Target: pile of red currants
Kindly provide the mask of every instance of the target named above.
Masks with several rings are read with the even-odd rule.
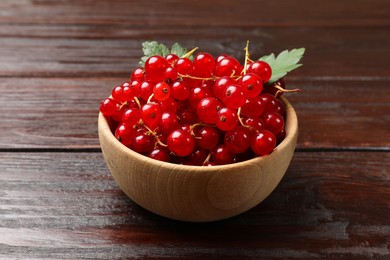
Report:
[[[185,56],[179,57],[173,53],[164,57],[156,55],[147,59],[143,68],[137,68],[131,74],[130,80],[112,89],[111,96],[101,102],[100,111],[110,122],[113,127],[113,132],[118,141],[129,148],[148,157],[162,161],[188,165],[221,165],[233,163],[269,154],[285,138],[285,106],[278,97],[283,93],[284,83],[282,79],[273,83],[268,83],[272,74],[272,68],[264,61],[253,61],[247,58],[243,64],[231,56],[221,55],[215,58],[208,53],[199,53],[192,60]]]

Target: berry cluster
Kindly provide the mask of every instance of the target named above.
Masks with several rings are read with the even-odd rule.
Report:
[[[272,152],[275,146],[285,138],[284,124],[285,106],[278,98],[284,89],[282,79],[273,84],[267,84],[272,74],[272,68],[264,61],[251,61],[247,52],[245,63],[241,64],[238,60],[228,55],[221,55],[215,58],[208,53],[199,53],[192,60],[188,58],[192,53],[179,57],[173,53],[164,57],[155,55],[148,58],[143,67],[135,69],[131,74],[130,80],[112,89],[112,94],[101,103],[100,110],[105,117],[111,120],[115,137],[124,145],[137,152],[152,158],[163,161],[189,165],[223,165],[245,160],[258,156],[263,156]]]

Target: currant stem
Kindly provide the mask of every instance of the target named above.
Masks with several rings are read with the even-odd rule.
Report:
[[[241,125],[242,126],[249,129],[253,129],[251,126],[247,125],[242,121],[241,114],[241,107],[239,107],[237,111],[237,116],[239,121]]]
[[[211,153],[210,152],[204,161],[203,161],[202,165],[204,165],[209,162],[209,161],[211,157]]]
[[[132,98],[134,99],[137,104],[139,108],[140,110],[142,106],[140,102],[137,97]]]
[[[246,73],[248,61],[250,59],[249,48],[249,40],[247,40],[246,47],[244,48],[245,52],[245,59],[243,72],[244,76]]]
[[[160,139],[158,137],[156,133],[147,126],[144,124],[144,126],[148,131],[148,132],[154,136],[158,144],[164,147],[168,147],[166,144],[162,143]]]
[[[189,75],[186,74],[186,75],[178,73],[178,77],[179,76],[183,78],[187,78],[201,80],[214,80],[218,78],[215,77],[210,77],[206,78],[193,76]]]
[[[278,83],[274,83],[273,88],[274,86],[277,90],[278,89],[276,93],[275,92],[275,97],[276,97],[281,93],[285,93],[283,92],[287,93],[298,92],[302,91],[298,88],[294,89],[285,89],[281,87]]]
[[[198,51],[198,47],[195,47],[195,48],[188,52],[183,56],[180,58],[189,58],[197,49]]]
[[[121,109],[129,103],[126,101],[122,103],[121,104],[118,111],[123,110]]]
[[[149,97],[147,101],[147,103],[150,103],[152,98],[154,97],[154,93],[152,93]]]
[[[193,131],[195,127],[200,126],[212,126],[204,123],[197,123],[195,124],[194,124],[190,126],[190,134],[196,138],[195,133]]]

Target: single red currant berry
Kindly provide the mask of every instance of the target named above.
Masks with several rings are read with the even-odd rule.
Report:
[[[141,114],[138,108],[128,108],[123,114],[121,118],[121,122],[124,123],[128,124],[133,126],[134,125],[139,122],[139,121],[141,118]]]
[[[220,129],[224,131],[228,131],[233,129],[237,126],[238,122],[238,117],[236,111],[230,108],[222,108],[218,111],[217,115],[218,117],[216,122],[216,126]]]
[[[135,93],[134,89],[131,82],[126,82],[122,84],[122,94],[125,101],[132,101],[134,99]],[[135,80],[134,82],[136,82]]]
[[[136,133],[133,139],[132,148],[135,151],[139,153],[150,153],[153,149],[155,145],[155,140],[153,136],[147,133]]]
[[[153,93],[153,89],[154,85],[152,82],[148,81],[144,81],[140,86],[139,90],[139,94],[141,98],[146,102]]]
[[[177,61],[178,59],[179,61],[179,57],[175,54],[168,54],[165,58],[168,63],[172,66],[174,66]]]
[[[166,69],[169,65],[168,63],[163,57],[159,56],[151,56],[146,60],[145,65],[145,79],[148,80],[156,82],[163,81],[164,79],[164,74]]]
[[[133,90],[129,90],[129,93],[124,95],[127,95],[128,100],[132,100],[135,97],[139,97],[140,95],[140,88],[143,82],[144,81],[141,81],[135,80],[131,82],[130,87]]]
[[[112,97],[116,102],[120,104],[121,103],[125,102],[126,100],[123,94],[123,90],[122,86],[117,86],[112,89],[112,94],[111,92]]]
[[[223,59],[227,57],[229,57],[229,55],[225,54],[220,54],[215,60],[217,63],[221,61]]]
[[[180,127],[176,114],[175,114],[171,112],[165,112],[163,113],[162,113],[159,126],[162,133],[167,135],[171,133],[172,131],[177,129],[180,128]]]
[[[159,101],[159,103],[161,110],[162,111],[176,113],[176,112],[178,108],[178,103],[171,97],[169,97],[169,98],[163,101]]]
[[[241,126],[237,126],[237,127],[230,131],[227,131],[224,136],[224,143],[227,149],[233,153],[236,154],[242,153],[246,151],[250,146],[251,136],[251,131],[247,128]]]
[[[168,149],[176,155],[181,157],[190,155],[194,149],[195,145],[195,140],[193,136],[188,132],[185,131],[181,129],[177,129],[170,133],[167,139],[167,141]]]
[[[234,80],[232,79],[228,76],[224,76],[217,79],[211,88],[212,90],[213,95],[219,99],[222,100],[223,94],[227,86],[234,83]]]
[[[190,94],[190,89],[186,83],[182,81],[176,81],[172,84],[171,89],[171,97],[176,99],[179,100],[184,100],[188,98]]]
[[[206,97],[201,100],[198,104],[196,110],[199,119],[205,123],[208,124],[214,124],[217,120],[217,114],[218,110],[222,107],[222,103],[217,99],[213,97]]]
[[[190,90],[189,101],[192,107],[196,108],[196,107],[200,100],[207,97],[212,96],[212,94],[209,89],[208,89],[204,87],[198,86],[199,87],[195,87]]]
[[[247,116],[256,117],[260,116],[263,112],[265,108],[265,103],[258,95],[257,97],[251,98],[246,100],[246,102],[241,108],[241,114]]]
[[[147,154],[147,156],[153,159],[154,159],[165,162],[169,162],[170,160],[170,154],[168,149],[164,147],[158,146],[155,146],[151,152]]]
[[[199,147],[209,150],[215,147],[219,142],[219,138],[220,136],[218,131],[216,128],[208,126],[204,126],[197,131],[196,132],[196,141]]]
[[[182,75],[191,75],[193,71],[193,65],[192,61],[187,58],[179,58],[174,66],[175,71],[179,74]]]
[[[228,76],[236,76],[240,74],[241,70],[241,65],[239,61],[232,57],[229,56],[224,58],[216,64],[215,71],[215,73],[214,73],[217,77]]]
[[[170,91],[171,93],[170,87],[167,83],[163,82],[160,82],[156,84],[153,89],[154,98],[155,98],[160,101],[162,101],[167,100],[170,96]]]
[[[269,94],[262,94],[259,96],[265,104],[264,110],[262,114],[265,115],[269,113],[277,112],[279,108],[278,109],[279,104],[276,98],[273,96]]]
[[[245,125],[249,126],[258,131],[264,130],[265,128],[265,124],[260,118],[256,117],[249,117],[245,118],[244,121],[243,121]]]
[[[229,84],[225,89],[222,96],[222,100],[227,107],[234,109],[236,109],[240,107],[245,104],[246,100],[246,98],[244,94],[240,85],[236,84]]]
[[[207,150],[200,148],[195,148],[193,152],[190,154],[189,159],[189,164],[192,165],[202,166],[204,162],[205,162],[207,158],[209,153]]]
[[[165,81],[169,83],[170,83],[177,79],[178,78],[178,74],[177,73],[173,68],[169,66],[170,67],[167,67],[164,74],[165,78]]]
[[[161,116],[161,109],[159,105],[160,104],[149,102],[151,103],[147,103],[141,107],[141,118],[144,123],[152,130],[154,130],[159,124]]]
[[[138,80],[138,81],[142,81],[144,80],[144,76],[145,72],[143,68],[139,68],[135,69],[131,74],[131,78],[130,76],[131,81]]]
[[[119,105],[111,98],[106,98],[105,100],[101,102],[100,109],[100,110],[104,116],[111,116],[119,109]]]
[[[124,123],[122,123],[117,127],[115,131],[115,135],[116,139],[124,145],[128,147],[132,147],[130,146],[132,145],[135,132],[135,131],[132,125]]]
[[[255,61],[249,65],[247,72],[254,73],[258,75],[263,81],[264,82],[268,82],[270,79],[272,75],[272,70],[268,63],[267,63],[263,61]]]
[[[242,90],[247,98],[252,98],[257,96],[261,93],[263,88],[263,84],[262,80],[257,74],[251,73],[247,73],[241,78],[239,83],[242,87]]]
[[[216,163],[218,165],[222,165],[229,164],[234,162],[234,153],[233,153],[227,149],[228,148],[224,145],[219,145],[212,149],[211,151],[211,155],[212,161]]]
[[[276,144],[276,139],[275,135],[271,132],[267,130],[261,130],[252,135],[251,143],[251,147],[254,152],[258,155],[263,156],[271,153],[273,150]]]
[[[215,68],[216,63],[212,55],[208,53],[200,53],[195,56],[193,64],[194,66],[194,74],[199,77],[211,77]]]
[[[266,129],[270,131],[275,135],[281,131],[284,127],[284,119],[279,113],[273,112],[275,113],[268,113],[265,117],[265,125]]]

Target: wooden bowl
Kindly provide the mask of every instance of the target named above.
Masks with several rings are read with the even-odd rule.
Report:
[[[286,99],[282,99],[286,106],[286,137],[269,155],[255,158],[242,162],[221,166],[189,166],[163,162],[146,157],[131,150],[123,145],[115,138],[105,117],[100,112],[98,122],[99,137],[104,158],[110,171],[120,188],[135,202],[144,208],[159,215],[177,220],[196,222],[216,221],[234,216],[249,210],[265,199],[276,187],[285,173],[291,160],[296,145],[298,133],[298,123],[295,111],[291,105]]]

